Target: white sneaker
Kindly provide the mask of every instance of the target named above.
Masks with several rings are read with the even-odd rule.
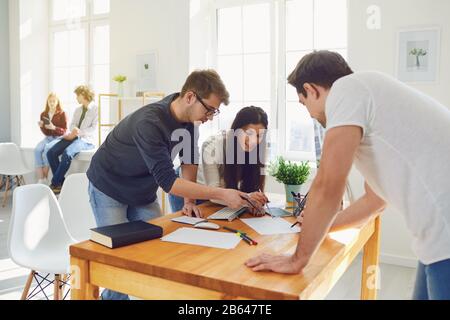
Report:
[[[48,185],[48,181],[45,179],[39,179],[38,182],[39,183],[37,184]]]

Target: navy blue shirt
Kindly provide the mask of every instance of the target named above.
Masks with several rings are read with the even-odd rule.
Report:
[[[197,164],[199,156],[198,149],[198,133],[192,123],[180,123],[176,121],[170,110],[170,105],[180,94],[173,94],[158,102],[146,106],[138,110],[121,121],[108,136],[106,140],[96,153],[93,158],[87,173],[90,182],[103,193],[121,203],[132,206],[145,206],[157,200],[156,192],[160,186],[167,194],[171,189],[177,177],[174,167],[173,161],[178,154],[182,163],[187,164]],[[180,148],[180,142],[183,142],[184,152]]]

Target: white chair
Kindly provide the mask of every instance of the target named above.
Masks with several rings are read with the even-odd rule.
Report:
[[[76,242],[70,235],[66,227],[58,201],[49,187],[42,185],[29,185],[17,188],[13,195],[13,207],[8,239],[8,251],[13,262],[22,267],[32,269],[22,294],[22,300],[34,298],[36,290],[43,292],[46,298],[45,288],[54,283],[54,299],[59,301],[62,297],[63,289],[70,271],[70,265],[69,246]],[[37,286],[29,296],[28,294],[34,278],[37,282]],[[55,275],[54,281],[48,280],[49,275]],[[45,277],[40,274],[45,274]]]
[[[11,184],[15,178],[18,186],[25,185],[25,180],[22,176],[32,172],[32,170],[28,168],[24,161],[20,150],[18,146],[12,143],[2,143],[0,146],[0,175],[6,176],[6,181],[5,192],[2,207],[5,207],[8,194],[11,188]]]
[[[92,209],[89,201],[88,188],[89,182],[86,174],[82,173],[83,174],[74,174],[67,177],[62,188],[59,198],[59,202],[66,225],[71,236],[78,242],[82,242],[90,239],[90,229],[96,228],[96,223]]]

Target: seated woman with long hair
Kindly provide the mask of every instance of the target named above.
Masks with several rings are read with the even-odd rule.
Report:
[[[236,116],[230,130],[221,132],[208,138],[202,145],[202,162],[199,167],[197,178],[197,182],[210,186],[228,188],[239,190],[248,194],[251,199],[258,206],[259,210],[248,208],[253,215],[263,215],[265,210],[261,210],[268,200],[263,193],[265,185],[265,177],[264,172],[267,143],[268,116],[262,108],[251,106],[242,109]],[[201,216],[198,208],[184,199],[175,196],[169,195],[169,199],[173,212],[183,211],[187,215]],[[197,200],[197,204],[202,202]]]
[[[65,112],[64,112],[59,99],[55,93],[50,93],[47,99],[45,109],[41,115],[38,124],[45,138],[39,143],[35,149],[35,164],[38,177],[38,183],[44,184],[48,184],[49,163],[47,157],[47,152],[56,141],[66,133],[67,127],[67,118]]]

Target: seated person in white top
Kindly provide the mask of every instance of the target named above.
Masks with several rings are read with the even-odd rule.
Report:
[[[98,127],[98,108],[94,102],[95,94],[86,86],[79,86],[74,91],[78,102],[82,105],[75,111],[70,128],[71,132],[58,141],[53,142],[55,145],[48,150],[47,156],[53,175],[52,183],[50,187],[56,194],[60,193],[66,174],[70,167],[72,161],[81,151],[94,149],[95,138],[95,134]],[[58,157],[62,156],[60,161]]]
[[[384,74],[373,72],[353,72],[345,61],[339,54],[327,51],[320,51],[309,54],[302,59],[288,80],[297,90],[301,104],[305,105],[312,117],[316,119],[327,129],[319,171],[310,191],[305,210],[303,225],[296,252],[287,256],[273,256],[265,254],[249,260],[246,264],[255,271],[269,270],[274,272],[294,274],[302,272],[329,232],[359,226],[374,218],[388,205],[403,215],[413,238],[413,248],[419,261],[414,299],[450,299],[450,141],[450,112],[448,108],[432,98]],[[339,212],[340,204],[344,193],[346,180],[354,163],[366,180],[366,194],[344,211]]]
[[[262,207],[266,204],[267,200],[263,193],[265,182],[264,167],[266,151],[266,139],[268,124],[268,117],[264,110],[258,107],[251,106],[243,109],[238,113],[232,125],[231,130],[222,132],[209,138],[202,146],[202,163],[199,167],[197,178],[197,182],[208,186],[239,190],[248,194],[260,210],[248,208],[253,215],[260,215],[264,214]],[[182,211],[186,214],[201,217],[202,215],[199,209],[184,199],[170,194],[169,199],[173,212]],[[197,204],[202,202],[197,199]]]

